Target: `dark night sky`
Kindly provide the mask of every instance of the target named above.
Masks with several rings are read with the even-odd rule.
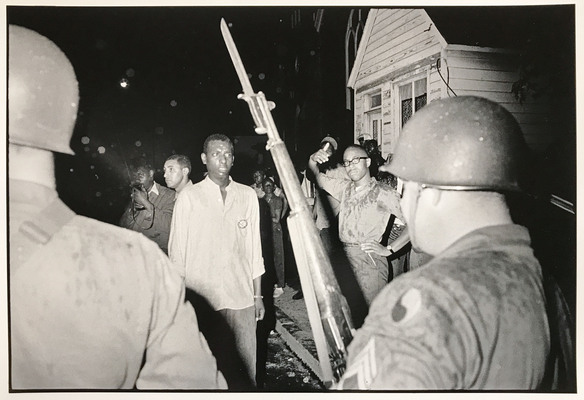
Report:
[[[227,21],[255,91],[262,91],[278,105],[272,113],[282,136],[284,122],[292,112],[288,96],[294,49],[290,47],[290,16],[297,7],[77,7],[9,6],[7,10],[7,22],[33,29],[54,41],[70,59],[76,71],[80,88],[80,109],[72,144],[77,156],[57,156],[57,182],[60,195],[75,212],[110,222],[117,220],[127,199],[127,172],[124,162],[141,155],[147,156],[157,170],[156,180],[163,184],[161,169],[164,161],[171,153],[182,153],[191,157],[193,164],[192,181],[198,181],[204,169],[199,158],[204,138],[212,133],[224,133],[230,136],[256,136],[247,104],[236,98],[241,88],[221,35],[219,25],[222,16]],[[479,45],[521,44],[527,41],[516,32],[548,38],[547,47],[559,49],[574,45],[552,35],[552,30],[571,35],[570,27],[550,22],[567,20],[563,14],[543,25],[534,24],[535,18],[525,19],[525,9],[501,8],[434,8],[432,16],[441,27],[445,35],[467,35],[482,41]],[[320,49],[313,49],[314,42],[310,36],[296,44],[305,55],[315,50],[335,68],[325,67],[323,83],[325,126],[333,131],[343,131],[352,138],[352,121],[347,121],[344,106],[344,34],[350,7],[325,7]],[[235,178],[246,183],[251,179],[250,161],[236,153],[236,165],[232,171]],[[314,132],[300,132],[298,141],[316,140]],[[538,10],[533,16],[546,18],[550,12]],[[125,89],[119,85],[121,79],[128,79],[129,87]],[[570,78],[570,74],[558,69],[556,75]],[[306,16],[317,7],[303,7]],[[492,23],[494,16],[502,23]],[[287,142],[289,152],[294,148]]]
[[[212,133],[224,133],[230,136],[255,136],[253,122],[246,103],[236,97],[241,88],[221,35],[219,26],[221,17],[225,18],[251,79],[255,91],[263,91],[268,99],[277,102],[287,93],[278,80],[279,63],[291,57],[291,50],[285,46],[293,8],[281,7],[128,7],[112,8],[90,7],[7,7],[7,22],[33,29],[54,41],[70,59],[76,71],[80,89],[80,109],[72,145],[77,157],[57,157],[59,193],[76,212],[112,222],[117,219],[126,200],[127,171],[124,162],[138,156],[146,156],[157,170],[156,179],[163,184],[161,169],[164,161],[171,153],[189,154],[193,162],[193,180],[197,181],[204,170],[199,158],[204,138]],[[342,51],[346,21],[347,8],[328,8],[323,22],[343,31],[332,46]],[[339,104],[343,104],[342,57],[337,85]],[[278,125],[278,113],[287,111],[277,107],[272,113]],[[119,85],[121,79],[127,79],[129,86],[125,89]],[[240,179],[251,179],[251,172],[247,171]]]

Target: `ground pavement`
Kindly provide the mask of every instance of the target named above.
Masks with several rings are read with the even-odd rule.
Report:
[[[285,287],[283,294],[274,300],[274,308],[276,319],[275,329],[281,336],[288,346],[302,361],[322,382],[323,378],[318,359],[316,347],[314,342],[304,299],[293,300],[292,296],[296,293],[296,290],[290,287]]]

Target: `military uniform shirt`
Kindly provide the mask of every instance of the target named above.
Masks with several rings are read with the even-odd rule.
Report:
[[[225,380],[217,370],[216,362],[199,330],[194,310],[184,299],[185,291],[183,280],[171,267],[169,260],[153,242],[134,232],[74,214],[61,203],[60,208],[71,213],[72,218],[44,244],[34,244],[19,232],[19,226],[37,215],[54,200],[60,202],[55,191],[47,187],[29,182],[10,180],[10,304],[12,372],[12,389],[170,389],[207,389],[226,388]]]
[[[358,330],[348,349],[348,367],[336,389],[419,390],[489,390],[536,389],[544,374],[546,358],[550,348],[550,341],[540,265],[533,255],[527,230],[520,226],[510,224],[483,228],[470,233],[459,240],[423,267],[399,276],[384,288],[373,302],[363,327]]]

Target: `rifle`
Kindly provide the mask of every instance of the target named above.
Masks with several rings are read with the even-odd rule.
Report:
[[[261,91],[254,93],[239,54],[224,19],[221,19],[220,27],[225,42],[244,92],[238,95],[238,99],[242,99],[247,102],[256,126],[255,132],[259,134],[267,134],[268,138],[266,149],[270,151],[289,202],[291,213],[287,219],[294,253],[297,264],[312,331],[316,346],[325,386],[329,387],[340,379],[346,367],[346,349],[353,337],[354,330],[348,305],[340,290],[338,283],[334,275],[330,261],[324,248],[293,165],[285,145],[279,135],[271,114],[275,104],[267,101],[265,96]]]

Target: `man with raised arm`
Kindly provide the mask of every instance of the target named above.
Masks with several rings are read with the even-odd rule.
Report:
[[[342,163],[348,175],[325,173],[319,171],[318,164],[327,163],[331,154],[322,148],[310,156],[308,166],[320,187],[340,202],[339,209],[339,237],[355,278],[366,304],[362,305],[358,297],[354,297],[352,293],[345,294],[352,309],[355,325],[359,327],[367,312],[367,308],[376,296],[388,282],[389,273],[387,256],[399,250],[409,242],[407,228],[387,248],[380,243],[391,215],[395,215],[398,219],[403,220],[399,204],[399,197],[393,189],[370,176],[369,167],[371,161],[363,148],[357,145],[351,145],[344,151]]]

